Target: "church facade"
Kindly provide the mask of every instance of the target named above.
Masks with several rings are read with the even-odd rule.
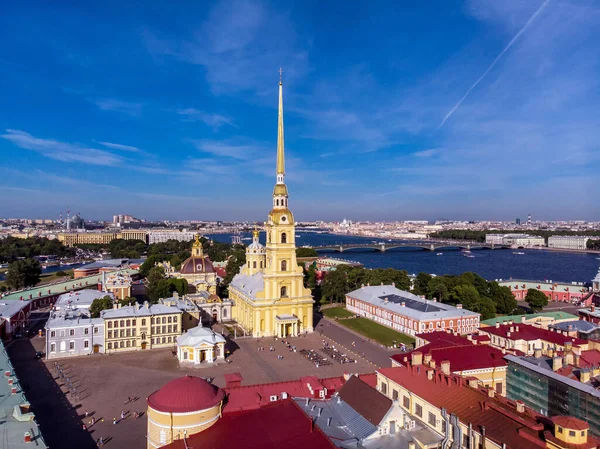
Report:
[[[182,278],[188,280],[188,293],[208,292],[210,294],[216,294],[218,282],[216,273],[211,260],[203,252],[203,247],[198,234],[196,234],[194,243],[192,244],[191,256],[182,263],[179,272],[169,272],[168,266],[165,272],[169,275],[178,278]]]
[[[284,135],[283,118],[282,83],[280,79],[279,88],[278,132],[276,172],[276,182],[273,193],[273,205],[265,225],[266,237],[266,246],[261,245],[255,230],[253,241],[246,251],[246,264],[230,283],[229,290],[230,299],[234,301],[233,314],[236,321],[249,334],[255,337],[270,336],[287,337],[313,331],[313,300],[310,290],[304,287],[302,267],[298,266],[296,259],[295,230],[295,219],[288,206],[288,191],[285,182]]]

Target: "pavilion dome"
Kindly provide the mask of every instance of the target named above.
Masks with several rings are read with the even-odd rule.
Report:
[[[160,412],[171,413],[189,413],[212,408],[221,403],[224,397],[224,391],[201,378],[193,376],[185,376],[169,382],[160,389],[149,396],[147,400],[149,407]]]

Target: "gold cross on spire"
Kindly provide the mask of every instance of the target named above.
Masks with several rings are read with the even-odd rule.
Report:
[[[283,69],[280,67],[279,71],[278,71],[280,75],[280,83],[282,83],[282,77]]]

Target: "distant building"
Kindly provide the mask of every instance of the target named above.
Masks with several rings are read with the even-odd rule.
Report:
[[[500,316],[482,321],[480,326],[483,328],[496,325],[496,323],[508,325],[517,324],[527,324],[546,329],[555,324],[575,320],[579,318],[575,315],[560,311],[556,312],[550,311],[535,313],[531,314],[509,315]]]
[[[545,246],[545,239],[542,237],[525,234],[514,234],[486,234],[486,243],[493,244],[499,244],[515,246],[519,247],[540,246]]]
[[[515,220],[516,225],[521,225],[521,220],[520,218],[516,218],[516,222]]]
[[[57,239],[67,246],[72,246],[82,244],[101,244],[105,245],[116,239],[127,239],[140,240],[147,244],[147,231],[143,230],[124,230],[120,232],[84,232],[86,231],[76,232],[58,233]]]
[[[547,296],[550,301],[564,302],[581,304],[585,297],[587,299],[585,305],[589,304],[591,299],[588,294],[589,292],[583,283],[564,283],[548,281],[505,280],[500,280],[499,285],[508,287],[511,291],[517,300],[524,300],[529,289],[539,290]]]
[[[100,286],[99,286],[102,291],[109,292],[113,294],[118,301],[132,296],[132,278],[127,272],[121,271],[114,271],[112,272],[102,272],[102,280]]]
[[[567,249],[580,250],[587,249],[587,243],[590,238],[585,236],[568,236],[557,235],[548,237],[548,248]]]
[[[174,240],[178,241],[183,242],[189,241],[190,242],[194,240],[196,233],[192,231],[173,229],[168,229],[166,230],[154,230],[148,231],[148,243],[151,244],[161,243],[165,242],[169,240]]]
[[[460,304],[456,307],[439,302],[423,299],[411,293],[397,289],[394,285],[364,286],[346,295],[346,308],[352,312],[409,335],[439,331],[451,330],[458,333],[467,333],[474,332],[479,326],[480,314],[462,308]]]

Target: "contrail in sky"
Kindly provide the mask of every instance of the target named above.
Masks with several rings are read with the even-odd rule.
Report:
[[[440,129],[445,123],[460,106],[470,93],[485,77],[493,68],[499,60],[511,47],[514,43],[523,33],[549,3],[549,0],[545,0],[535,13],[532,15],[520,31],[518,31],[515,35],[485,71],[466,92],[463,96],[446,115],[436,129]]]

